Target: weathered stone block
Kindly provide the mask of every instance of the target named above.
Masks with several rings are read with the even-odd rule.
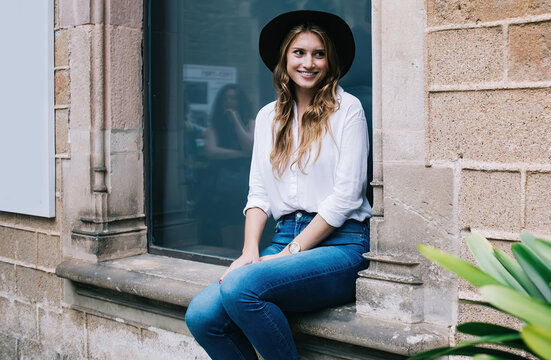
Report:
[[[433,223],[438,227],[449,233],[454,232],[453,213],[453,204],[454,178],[453,169],[449,168],[428,167],[418,164],[413,165],[393,164],[385,165],[385,176],[384,183],[385,197],[402,207],[416,213],[428,223]],[[410,225],[404,222],[404,228]],[[423,187],[418,185],[423,183]]]
[[[56,150],[56,154],[68,153],[69,149],[68,141],[69,123],[69,113],[68,109],[56,109],[55,112],[55,130],[56,132],[55,136]]]
[[[60,27],[64,27],[73,26],[90,23],[91,21],[91,0],[58,0],[59,24]]]
[[[143,0],[111,0],[110,13],[110,24],[117,25],[122,25],[133,28],[138,29],[142,29],[143,17]]]
[[[11,226],[15,225],[15,215],[14,213],[4,212],[0,212],[0,226]]]
[[[529,231],[533,231],[538,233],[551,234],[551,173],[528,173],[526,183],[526,229]]]
[[[73,248],[72,256],[98,262],[127,257],[147,253],[147,235],[144,227],[139,229],[133,228],[118,231],[116,230],[98,233],[96,232],[86,232],[74,230],[71,237]]]
[[[89,131],[91,120],[91,61],[92,57],[91,48],[91,35],[93,26],[82,26],[71,29],[71,47],[70,70],[70,91],[72,100],[70,110],[70,124],[71,130],[76,129],[81,129]]]
[[[16,260],[16,256],[17,240],[19,235],[23,235],[32,236],[32,233],[28,232],[24,232],[13,228],[0,226],[0,256]]]
[[[54,29],[57,29],[59,26],[59,0],[54,0]]]
[[[54,236],[43,234],[38,234],[38,265],[50,268],[53,268],[60,263],[62,258],[61,253],[61,241],[59,236],[54,235]]]
[[[112,154],[121,153],[141,152],[143,149],[143,130],[139,129],[140,130],[130,130],[112,131],[109,137],[110,139],[110,150]]]
[[[551,22],[542,22],[533,24],[511,25],[509,28],[509,66],[508,75],[511,80],[524,81],[545,81],[551,79]]]
[[[429,100],[429,158],[433,160],[444,160],[451,161],[461,158],[478,161],[507,163],[516,162],[539,163],[551,163],[550,137],[551,131],[551,89],[531,89],[529,90],[508,90],[431,93]]]
[[[476,82],[498,81],[503,79],[504,67],[503,59],[504,45],[502,40],[503,32],[502,27],[463,29],[441,31],[428,34],[428,57],[429,79],[431,84],[447,85]]]
[[[385,161],[400,161],[423,162],[425,157],[424,132],[410,131],[394,131],[385,132],[383,138],[383,153]]]
[[[15,265],[7,263],[0,262],[0,292],[4,292],[10,294],[14,294],[16,286],[15,285]]]
[[[20,302],[16,300],[12,301],[2,297],[0,297],[0,314],[2,314],[2,321],[0,321],[0,333],[14,336],[18,338],[31,339],[36,339],[37,332],[36,315],[36,307],[31,305]]]
[[[48,273],[35,269],[18,266],[16,268],[16,282],[17,286],[16,295],[25,298],[32,302],[37,302],[46,303],[52,305],[57,305],[60,303],[62,295],[62,280],[52,273]]]
[[[136,30],[123,27],[111,27],[110,49],[111,65],[109,82],[110,88],[111,125],[112,129],[136,129],[141,127],[143,111],[142,100],[142,58],[141,54],[142,38],[142,34],[141,30]]]
[[[357,297],[356,306],[358,313],[361,313],[378,318],[401,321],[408,323],[414,323],[423,321],[423,288],[419,285],[402,284],[398,283],[367,278],[361,278],[357,280]]]
[[[65,70],[55,70],[55,105],[67,105],[69,102],[69,71]]]
[[[56,209],[59,213],[62,209],[59,205],[61,201],[62,193],[62,186],[63,182],[62,175],[62,165],[63,159],[59,158],[58,157],[55,161],[56,181],[55,180],[56,202]]]
[[[454,234],[448,231],[453,228],[453,217],[441,217],[436,213],[425,213],[423,207],[430,208],[430,204],[423,204],[421,210],[388,195],[385,190],[385,210],[384,221],[377,228],[376,239],[372,239],[377,245],[377,253],[399,260],[406,256],[420,262],[418,276],[423,283],[422,297],[423,317],[425,321],[437,323],[448,323],[452,321],[454,294],[449,288],[455,281],[448,271],[423,258],[416,248],[417,244],[426,244],[447,251],[453,251],[456,245]],[[388,291],[391,295],[396,292],[388,283],[386,288],[382,287],[374,291]],[[433,191],[451,192],[450,188],[445,189],[444,185]],[[358,292],[357,297],[358,302],[362,301],[362,294]],[[417,195],[413,195],[406,201],[412,201]],[[367,287],[364,295],[369,296]],[[385,170],[385,184],[387,179]],[[442,210],[448,206],[443,205]]]
[[[23,262],[30,264],[36,264],[37,260],[37,244],[36,233],[15,229],[13,229],[13,233],[16,238],[16,259]]]
[[[40,343],[51,351],[59,354],[68,355],[68,359],[82,359],[86,358],[85,347],[86,342],[85,327],[85,316],[82,312],[64,308],[62,313],[56,313],[40,309],[38,315],[39,335]]]
[[[28,215],[20,214],[15,214],[16,218],[15,225],[27,228],[31,228],[38,232],[59,232],[59,217],[53,218],[47,218]],[[56,209],[60,209],[58,202],[56,198]]]
[[[111,181],[111,188],[109,202],[110,213],[116,216],[141,214],[144,213],[143,159],[141,153],[132,153],[111,155],[110,173]]]
[[[54,63],[56,67],[62,67],[69,66],[69,39],[70,37],[69,30],[65,29],[55,30],[54,51]]]
[[[503,19],[517,17],[543,14],[551,12],[551,3],[546,0],[503,1],[469,0],[429,0],[426,2],[427,10],[427,22],[429,26],[436,26],[450,24],[477,23],[501,20]]]
[[[17,360],[16,351],[17,338],[7,335],[4,334],[0,332],[0,354],[4,360]]]
[[[86,316],[88,335],[88,353],[89,359],[141,359],[140,352],[141,350],[139,341],[140,333],[139,329],[128,324],[124,323],[122,319],[115,321],[89,314]]]
[[[416,201],[417,195],[420,199],[425,196],[421,193],[413,194],[404,201],[387,193],[385,187],[384,210],[384,222],[379,230],[379,235],[383,241],[379,240],[378,250],[381,254],[398,256],[404,254],[416,255],[422,259],[416,248],[417,244],[430,244],[445,249],[450,246],[450,231],[453,227],[452,209],[446,203],[446,198],[452,190],[443,186],[437,189],[432,189],[437,194],[434,201],[430,199],[430,195],[424,198],[425,204],[411,204],[406,201]],[[435,209],[430,209],[431,202],[435,205]],[[426,188],[429,195],[431,189]],[[396,179],[396,183],[401,182]],[[448,214],[445,213],[450,210]]]
[[[179,360],[184,356],[190,359],[205,360],[209,359],[208,355],[205,352],[192,337],[156,328],[150,328],[148,329],[142,329],[142,353],[143,359],[159,358],[160,357],[167,360]]]
[[[482,171],[464,170],[462,173],[462,178],[459,215],[460,223],[463,228],[480,228],[516,232],[521,231],[521,188],[520,173],[515,172],[493,171]]]

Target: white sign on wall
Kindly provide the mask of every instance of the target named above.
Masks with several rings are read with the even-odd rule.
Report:
[[[216,66],[189,64],[183,64],[183,81],[187,84],[186,88],[194,93],[190,100],[190,108],[193,110],[201,110],[208,113],[219,90],[224,86],[228,84],[235,84],[237,81],[237,71],[236,67]],[[198,98],[195,102],[192,97]]]
[[[54,0],[18,0],[16,1],[3,1],[0,13],[0,40],[2,54],[0,60],[0,211],[19,213],[47,217],[55,217],[55,170],[54,119],[54,93],[53,48]]]

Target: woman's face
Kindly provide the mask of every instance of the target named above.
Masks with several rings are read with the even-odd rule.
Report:
[[[286,71],[296,86],[296,90],[314,90],[325,77],[327,75],[328,67],[326,51],[319,36],[311,32],[302,32],[295,38],[288,48],[286,56],[287,66]]]
[[[237,91],[234,89],[227,89],[223,96],[224,110],[237,110],[238,104],[237,95]]]

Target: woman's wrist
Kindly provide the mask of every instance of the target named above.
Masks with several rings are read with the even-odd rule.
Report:
[[[248,246],[244,246],[243,251],[242,249],[242,254],[245,255],[247,254],[258,255],[259,251],[259,247],[258,246],[250,245]]]

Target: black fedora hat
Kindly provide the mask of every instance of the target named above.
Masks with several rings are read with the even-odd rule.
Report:
[[[351,29],[343,19],[336,15],[325,12],[309,10],[299,10],[282,14],[276,17],[266,24],[262,30],[259,39],[259,49],[261,57],[266,66],[273,72],[278,62],[281,46],[288,32],[294,27],[303,24],[314,24],[322,28],[333,41],[339,61],[340,70],[341,72],[340,77],[344,76],[351,66],[355,55],[355,45],[353,35]]]

